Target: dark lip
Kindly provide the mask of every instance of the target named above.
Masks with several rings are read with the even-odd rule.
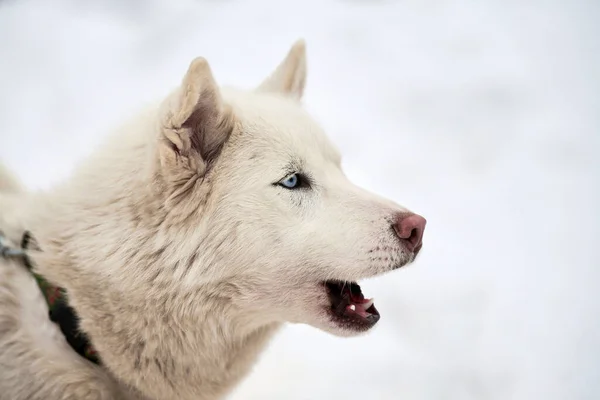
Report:
[[[380,315],[374,304],[366,310],[370,315],[366,318],[354,313],[347,311],[346,307],[351,304],[350,299],[350,293],[358,298],[363,299],[364,297],[359,285],[355,282],[345,282],[333,281],[325,281],[321,283],[327,293],[330,304],[327,308],[328,313],[332,321],[338,325],[349,330],[359,332],[371,329],[380,319]],[[340,285],[349,285],[349,292],[342,294],[340,289]]]

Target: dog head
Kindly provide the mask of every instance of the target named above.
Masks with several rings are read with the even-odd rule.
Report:
[[[309,324],[338,335],[350,335],[366,331],[378,321],[379,315],[371,300],[364,297],[356,281],[388,272],[412,262],[421,249],[425,220],[400,205],[357,187],[342,172],[340,154],[319,126],[302,107],[301,100],[306,78],[305,46],[302,40],[294,45],[285,59],[267,79],[254,90],[246,91],[218,87],[206,61],[200,58],[193,61],[181,85],[164,103],[161,109],[157,170],[164,187],[165,205],[178,222],[179,239],[186,242],[190,265],[180,284],[191,286],[227,282],[236,289],[231,301],[251,318],[261,322],[284,321]]]

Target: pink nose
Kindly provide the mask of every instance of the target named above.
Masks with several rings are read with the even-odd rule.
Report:
[[[419,249],[422,244],[422,239],[426,223],[426,219],[417,214],[400,214],[397,218],[396,222],[393,227],[397,235],[406,246],[409,251],[414,251]]]

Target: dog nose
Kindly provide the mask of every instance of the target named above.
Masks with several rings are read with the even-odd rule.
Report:
[[[426,223],[426,219],[417,214],[400,214],[397,218],[396,222],[393,227],[397,235],[407,247],[409,251],[413,251],[421,246],[422,242],[422,239]]]

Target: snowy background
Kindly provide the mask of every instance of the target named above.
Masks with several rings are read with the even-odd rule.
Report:
[[[382,318],[376,329],[362,338],[339,339],[305,326],[291,326],[281,333],[231,399],[494,399],[545,400],[600,399],[600,391],[600,175],[600,1],[337,0],[259,1],[55,0],[51,1],[0,0],[0,157],[32,188],[44,188],[67,176],[76,161],[86,156],[104,135],[143,104],[158,99],[179,82],[192,58],[201,55],[208,59],[219,82],[252,88],[281,60],[294,40],[303,36],[308,43],[309,75],[305,103],[343,151],[347,173],[358,183],[410,207],[428,219],[424,250],[415,266],[362,284],[366,293],[375,296]]]

